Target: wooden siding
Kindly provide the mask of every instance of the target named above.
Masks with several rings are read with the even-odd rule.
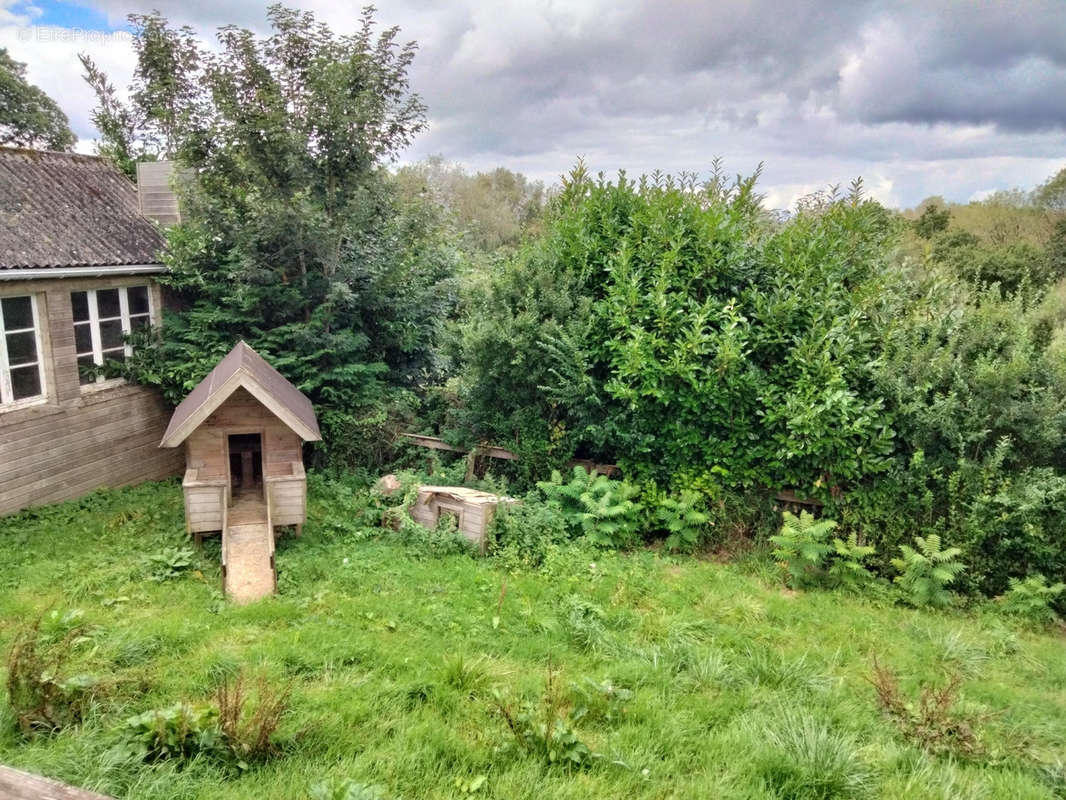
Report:
[[[181,474],[181,454],[157,448],[171,413],[156,391],[119,382],[81,387],[75,352],[70,292],[74,291],[146,284],[151,287],[153,310],[158,324],[161,301],[159,288],[143,277],[0,281],[0,296],[33,295],[37,298],[44,369],[45,399],[34,405],[0,410],[0,515],[27,507],[71,499],[101,487],[115,487]]]
[[[110,800],[110,798],[39,776],[0,765],[0,797],[4,800]]]

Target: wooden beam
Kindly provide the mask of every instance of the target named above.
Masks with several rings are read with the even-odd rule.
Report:
[[[11,768],[0,766],[0,798],[7,800],[112,800],[107,797]]]
[[[472,451],[453,446],[438,437],[406,433],[400,434],[411,443],[426,448],[466,454]],[[481,445],[474,448],[473,452],[476,454],[504,460],[515,460],[519,457],[510,451],[503,448],[489,445]]]

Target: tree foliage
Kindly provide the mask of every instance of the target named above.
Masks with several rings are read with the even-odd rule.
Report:
[[[189,29],[173,30],[159,14],[134,17],[138,62],[131,94],[131,122],[137,146],[175,157],[185,169],[180,180],[184,222],[168,231],[167,283],[180,299],[181,311],[167,319],[161,344],[140,348],[130,370],[139,380],[161,385],[172,401],[184,395],[239,338],[245,339],[313,399],[331,439],[344,443],[346,457],[361,460],[382,428],[393,414],[412,404],[396,391],[414,389],[437,374],[435,337],[454,300],[455,251],[429,205],[397,200],[384,169],[424,126],[424,105],[409,89],[407,72],[415,53],[415,43],[399,44],[395,27],[376,32],[371,8],[364,11],[356,32],[340,36],[309,14],[273,5],[267,14],[273,31],[265,37],[230,25],[218,31],[219,51],[204,50]]]
[[[15,60],[5,48],[0,48],[0,145],[67,151],[72,149],[78,139],[70,129],[68,119],[53,99],[38,87],[28,82],[26,78],[26,64]]]

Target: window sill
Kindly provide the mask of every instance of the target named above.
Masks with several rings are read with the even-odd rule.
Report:
[[[47,397],[42,396],[40,397],[17,401],[11,403],[0,405],[0,414],[26,409],[46,404],[49,401]]]
[[[119,377],[99,382],[95,382],[87,384],[81,385],[80,390],[82,395],[91,394],[98,392],[120,387],[127,385],[126,379]]]

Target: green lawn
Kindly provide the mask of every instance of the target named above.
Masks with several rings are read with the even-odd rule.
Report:
[[[895,798],[1049,798],[1066,796],[1066,644],[1061,632],[1033,633],[1004,620],[988,606],[970,612],[922,613],[832,593],[786,593],[749,559],[747,568],[649,552],[597,553],[577,547],[555,551],[539,571],[507,572],[492,560],[438,553],[389,533],[336,525],[344,511],[315,499],[303,538],[278,545],[279,597],[237,608],[220,600],[217,544],[208,544],[192,569],[171,580],[153,581],[144,557],[183,542],[180,488],[171,482],[103,494],[0,521],[0,646],[6,652],[19,627],[47,610],[81,609],[90,638],[79,646],[79,667],[107,679],[105,689],[80,726],[26,741],[17,733],[6,697],[0,704],[0,761],[124,798],[304,798],[318,780],[349,778],[378,787],[383,798],[451,798],[480,781],[475,796],[502,798],[876,797]],[[279,731],[282,756],[241,772],[208,759],[147,765],[116,754],[117,726],[134,714],[182,701],[209,701],[218,675],[239,668],[292,686],[292,706]],[[972,719],[980,747],[973,756],[933,755],[908,740],[878,708],[869,678],[874,657],[894,670],[912,700],[924,682],[943,683],[953,672],[963,675],[959,712]],[[599,757],[583,770],[553,765],[517,748],[493,700],[495,690],[517,702],[541,695],[549,661],[557,667],[560,691],[575,711],[574,733]]]

